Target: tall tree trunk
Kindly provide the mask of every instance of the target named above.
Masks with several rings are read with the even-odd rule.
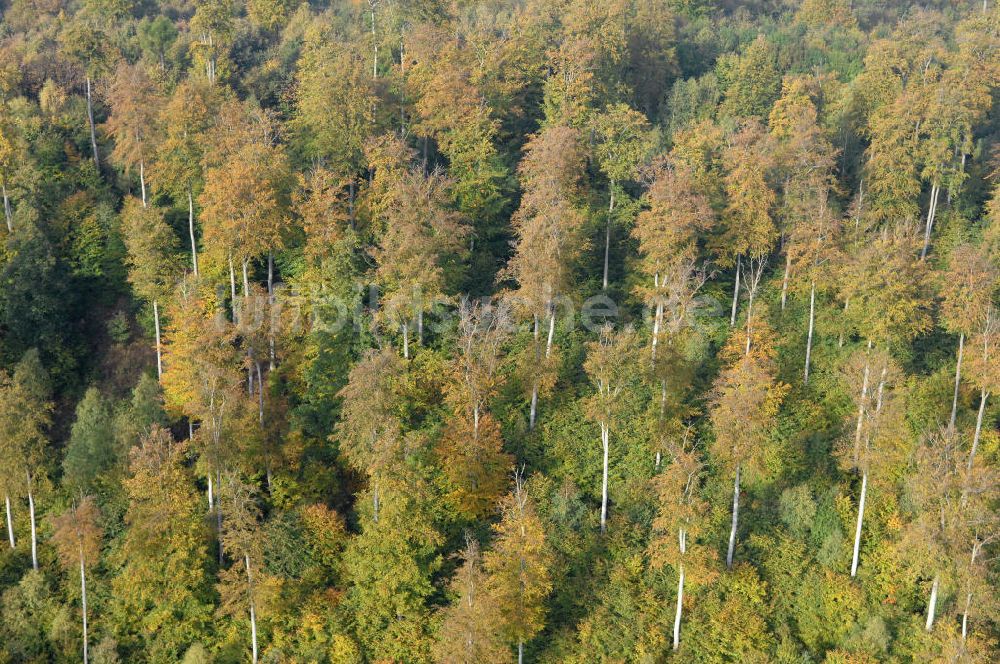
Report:
[[[555,319],[555,304],[553,303],[550,310],[548,335],[547,336],[545,354],[545,358],[547,361],[550,357],[554,339]]]
[[[417,322],[418,344],[423,345],[423,338],[424,328],[423,321],[424,313],[421,308],[417,313]]]
[[[86,105],[89,127],[89,131],[93,160],[96,169],[99,171],[100,167],[99,157],[94,120],[92,100],[92,86],[89,74],[86,78]]]
[[[949,424],[949,430],[954,431],[956,422],[957,412],[957,406],[961,377],[961,369],[964,347],[964,331],[960,335],[960,340],[958,352],[952,406]]]
[[[199,274],[197,250],[195,233],[194,216],[193,193],[189,184],[187,191],[189,213],[188,218],[188,226],[192,258],[192,265],[194,274],[197,278]]]
[[[684,583],[685,577],[683,563],[679,564],[679,573],[677,599],[675,615],[673,627],[673,634],[672,649],[676,652],[679,648],[679,641],[682,613]]]
[[[921,260],[925,259],[930,244],[931,234],[936,212],[939,192],[939,186],[936,182],[932,184],[931,196],[926,221],[923,247],[920,256]]]
[[[232,317],[232,322],[236,323],[238,318],[237,311],[238,304],[237,303],[236,289],[235,272],[232,256],[230,253],[229,260],[230,294],[231,295]]]
[[[981,390],[981,400],[977,418],[973,441],[967,466],[970,471],[972,469],[979,442],[981,434],[984,414],[989,392],[985,390]]]
[[[9,233],[13,233],[12,214],[8,192],[6,186],[6,182],[4,179],[0,184],[0,188],[2,188],[3,204],[5,217],[7,228]]]
[[[858,413],[855,434],[853,457],[854,464],[857,464],[859,458],[861,437],[865,407],[865,401],[867,397],[870,369],[868,357],[866,354],[866,360],[863,375],[863,380],[859,402]],[[869,339],[868,350],[870,351],[872,343]]]
[[[373,506],[373,520],[376,525],[379,521],[380,507],[380,501],[379,484],[376,478],[373,482],[373,490],[372,494]]]
[[[606,232],[604,254],[603,267],[602,290],[606,290],[608,286],[609,258],[610,246],[610,237],[613,213],[615,206],[615,197],[614,193],[615,181],[610,181],[610,200],[606,226]]]
[[[258,654],[257,631],[255,609],[253,598],[253,582],[251,574],[249,555],[245,554],[244,558],[248,584],[249,613],[250,615],[252,646],[252,660],[253,664],[257,664],[258,660]]]
[[[27,489],[29,505],[29,511],[31,538],[32,566],[34,570],[38,571],[37,542],[37,535],[35,513],[35,507],[32,486],[32,480],[30,471],[26,472],[27,478]]]
[[[529,420],[529,430],[533,430],[535,426],[537,414],[538,392],[539,390],[538,381],[536,380],[533,385],[530,403]]]
[[[210,514],[214,509],[213,482],[212,473],[209,471],[207,479],[207,493],[208,507]]]
[[[274,326],[275,317],[274,310],[274,269],[273,252],[269,250],[268,257],[267,287],[269,310],[269,370],[273,371],[275,367],[276,355],[275,347]]]
[[[931,631],[934,623],[938,591],[939,583],[939,578],[937,573],[933,579],[930,597],[928,605],[925,627],[925,631]]]
[[[140,177],[141,197],[143,208],[147,208],[147,190],[145,181],[144,166],[144,160],[140,159]]]
[[[157,362],[158,380],[162,380],[162,363],[161,340],[161,332],[158,305],[157,301],[153,299],[154,326],[155,330],[156,358]]]
[[[791,261],[790,255],[786,252],[786,261],[782,285],[781,296],[780,300],[781,304],[781,310],[784,311],[786,307],[787,292],[789,280]]]
[[[11,503],[9,495],[5,493],[5,504],[6,520],[9,543],[12,550],[16,545],[12,521],[12,512]]]
[[[737,463],[735,471],[735,476],[733,496],[732,517],[731,531],[729,538],[726,563],[729,570],[732,566],[738,525],[739,499],[741,472],[741,466]]]
[[[519,639],[518,644],[518,664],[523,664],[524,646],[523,641]]]
[[[608,496],[609,451],[609,425],[603,421],[601,424],[601,433],[603,453],[602,476],[602,501],[601,506],[600,529],[601,534],[606,533]]]
[[[405,321],[402,325],[403,343],[403,351],[404,359],[409,359],[409,323]]]
[[[851,571],[851,576],[853,579],[856,575],[859,559],[860,540],[862,531],[868,480],[868,474],[866,470],[862,476],[862,484],[859,501],[855,535]]]
[[[963,611],[961,633],[963,644],[966,640],[968,635],[968,620],[972,597],[973,597],[973,593],[969,592],[967,594],[965,606]]]
[[[248,301],[249,295],[248,261],[246,258],[242,262],[242,283],[244,303]]]
[[[741,257],[738,255],[737,260],[736,271],[731,312],[730,327],[735,326],[740,285],[741,261]]]
[[[375,10],[378,0],[369,0],[371,23],[371,34],[373,42],[373,80],[377,80],[378,64],[378,46],[376,34],[376,17]]]
[[[810,370],[811,350],[814,329],[815,311],[815,281],[811,283],[810,300],[810,304],[808,326],[807,342],[805,358],[804,379],[804,384],[808,386]]]
[[[89,659],[88,646],[88,628],[87,605],[87,598],[85,574],[85,566],[82,548],[81,547],[80,558],[81,590],[82,620],[83,652],[83,660],[84,664],[88,664]]]

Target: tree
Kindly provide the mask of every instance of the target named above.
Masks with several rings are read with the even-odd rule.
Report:
[[[53,541],[57,549],[60,561],[67,572],[77,568],[80,576],[83,637],[82,651],[84,664],[89,663],[88,624],[86,577],[87,568],[95,565],[99,558],[102,533],[99,523],[100,513],[93,498],[87,495],[77,505],[53,520]]]
[[[750,120],[743,123],[729,139],[729,143],[723,154],[723,163],[725,167],[725,190],[727,202],[723,217],[725,224],[723,259],[730,264],[736,261],[736,274],[730,326],[735,325],[740,285],[742,256],[748,257],[750,273],[760,269],[770,251],[778,233],[770,214],[776,196],[766,181],[766,170],[769,164],[771,145],[758,121]]]
[[[138,30],[139,41],[145,51],[152,54],[158,62],[161,72],[166,69],[165,57],[167,50],[177,39],[178,31],[174,23],[167,17],[162,14],[151,19],[144,19],[140,22]]]
[[[502,662],[510,660],[510,652],[500,638],[500,624],[502,617],[498,612],[493,599],[488,594],[488,579],[482,565],[482,558],[478,543],[467,534],[465,548],[462,555],[463,561],[451,583],[451,589],[456,596],[452,604],[443,610],[443,618],[438,639],[434,648],[435,661],[445,664],[472,664],[478,662]]]
[[[72,428],[64,462],[64,483],[73,489],[74,493],[92,493],[97,487],[98,480],[103,473],[111,468],[115,460],[114,437],[111,412],[107,402],[97,388],[90,387],[76,408],[76,417]]]
[[[941,318],[947,330],[960,334],[952,406],[949,425],[952,430],[955,426],[961,375],[962,359],[966,336],[983,329],[987,323],[991,312],[991,301],[1000,279],[1000,273],[980,247],[965,244],[954,247],[949,257],[948,270],[939,275],[939,293],[941,297]]]
[[[137,295],[153,305],[157,363],[157,377],[162,378],[163,371],[160,328],[159,302],[165,299],[173,289],[178,270],[176,257],[177,239],[172,230],[165,221],[162,209],[139,204],[135,199],[130,197],[126,202],[122,214],[122,232],[127,251],[128,277]]]
[[[534,502],[526,490],[521,475],[515,475],[515,490],[501,501],[501,521],[493,527],[495,539],[492,547],[484,556],[484,567],[488,576],[486,587],[502,617],[501,631],[509,642],[516,642],[518,649],[518,664],[523,662],[524,643],[534,637],[544,627],[545,599],[553,587],[549,570],[550,556],[542,523],[537,514]]]
[[[119,570],[112,583],[114,601],[112,607],[117,634],[126,650],[143,651],[153,661],[174,661],[204,630],[210,618],[209,589],[206,567],[209,558],[205,542],[205,526],[190,472],[185,466],[188,445],[174,442],[169,432],[155,424],[129,455],[129,474],[123,483],[128,499],[125,521],[126,529],[121,547],[112,557]]]
[[[968,467],[972,469],[980,441],[987,401],[990,395],[1000,390],[1000,339],[1000,317],[993,306],[988,309],[980,331],[970,338],[971,357],[969,363],[969,372],[971,380],[980,390],[980,401],[972,444],[970,449]]]
[[[596,136],[595,156],[600,168],[609,181],[609,202],[605,238],[602,284],[602,290],[607,290],[612,219],[615,213],[616,195],[620,196],[623,192],[621,188],[624,183],[635,178],[641,165],[653,142],[653,136],[647,119],[642,113],[634,110],[624,104],[617,104],[607,108],[604,112],[595,116],[592,122],[592,130]]]
[[[588,401],[586,407],[588,416],[599,424],[603,457],[600,528],[603,535],[606,531],[608,504],[609,455],[611,430],[616,426],[621,415],[620,408],[624,391],[628,384],[633,370],[631,356],[635,353],[637,336],[633,328],[627,328],[616,333],[608,323],[601,329],[599,341],[588,343],[587,358],[584,363],[584,368],[594,385],[596,392]]]
[[[106,96],[112,110],[105,127],[116,143],[111,156],[127,170],[138,168],[141,191],[141,200],[143,207],[147,206],[146,166],[150,155],[154,153],[160,130],[158,123],[162,98],[154,83],[141,64],[131,65],[120,61],[108,86]]]
[[[700,583],[711,579],[712,552],[700,539],[707,525],[708,503],[701,497],[704,463],[696,452],[685,441],[674,447],[671,461],[664,471],[654,477],[651,483],[657,502],[657,514],[653,522],[652,532],[647,549],[651,568],[657,570],[669,565],[677,570],[678,578],[676,606],[672,636],[672,650],[677,651],[679,647],[685,584],[686,578]]]
[[[226,75],[228,67],[228,54],[235,32],[235,8],[230,0],[205,0],[199,3],[191,20],[190,32],[197,37],[190,43],[195,62],[203,68],[206,78],[211,84],[215,84],[220,74]]]
[[[713,386],[709,413],[715,435],[711,449],[712,453],[734,477],[732,512],[732,525],[729,537],[726,563],[728,568],[732,568],[738,525],[740,486],[743,472],[755,470],[771,434],[779,408],[788,388],[776,380],[773,351],[767,341],[768,330],[761,324],[755,334],[761,339],[742,353],[744,345],[738,333],[731,334],[723,355],[729,359],[728,366],[721,371]]]
[[[3,447],[3,477],[5,489],[8,535],[10,542],[14,540],[9,497],[23,478],[27,480],[25,487],[28,496],[33,570],[38,570],[36,514],[35,516],[35,484],[43,471],[45,460],[46,431],[51,424],[51,410],[49,379],[36,350],[29,350],[17,365],[12,375],[5,372],[0,373],[0,443]]]
[[[499,371],[502,360],[501,347],[509,335],[510,313],[506,304],[502,302],[488,308],[482,304],[463,301],[459,313],[459,355],[451,364],[451,378],[446,397],[452,410],[446,422],[444,432],[437,448],[443,469],[454,487],[453,495],[460,511],[471,518],[482,518],[488,514],[505,491],[513,457],[504,452],[500,426],[489,411],[489,401],[495,396],[503,381]]]
[[[503,275],[517,282],[516,302],[521,305],[519,309],[533,318],[533,344],[523,357],[523,372],[530,389],[529,428],[534,428],[539,394],[542,387],[550,388],[554,382],[553,344],[556,315],[556,298],[567,293],[572,283],[572,273],[578,258],[587,245],[582,231],[585,217],[581,210],[581,182],[584,172],[585,157],[578,130],[567,127],[548,127],[529,139],[519,169],[523,192],[520,206],[511,219],[515,235],[514,252]],[[540,323],[548,316],[548,334],[543,345],[540,340]]]

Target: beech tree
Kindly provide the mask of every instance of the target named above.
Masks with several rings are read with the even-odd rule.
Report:
[[[501,521],[493,526],[495,540],[491,549],[484,554],[484,564],[488,577],[486,586],[501,615],[501,632],[509,641],[517,644],[518,664],[523,664],[524,644],[540,632],[544,625],[545,607],[544,602],[552,588],[549,566],[550,556],[543,527],[531,498],[520,475],[516,475],[514,491],[501,501]]]
[[[93,497],[88,496],[60,516],[53,519],[53,534],[52,539],[59,555],[60,562],[68,573],[76,569],[80,577],[82,624],[82,651],[84,664],[88,664],[89,660],[87,593],[86,581],[87,569],[94,566],[98,561],[103,530],[99,526],[100,514]]]
[[[173,230],[166,223],[162,209],[139,204],[134,198],[129,198],[122,212],[122,231],[128,256],[129,280],[137,294],[143,299],[152,303],[154,320],[157,364],[157,376],[162,378],[163,370],[159,303],[168,297],[173,290],[177,271],[176,250],[178,242]]]
[[[138,169],[142,206],[147,207],[147,192],[146,167],[151,155],[155,152],[160,130],[158,122],[160,118],[159,110],[163,102],[155,84],[141,64],[131,65],[120,61],[109,83],[106,97],[112,111],[104,128],[115,142],[111,157],[127,170]]]
[[[631,356],[635,353],[637,336],[634,329],[627,328],[616,333],[608,323],[601,329],[599,341],[588,343],[587,358],[584,363],[584,368],[594,385],[596,393],[589,398],[586,406],[588,417],[599,424],[602,450],[602,478],[600,527],[602,535],[606,532],[608,507],[609,462],[611,431],[618,423],[621,403],[633,370]]]

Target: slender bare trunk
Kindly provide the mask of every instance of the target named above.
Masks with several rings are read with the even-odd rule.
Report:
[[[148,204],[147,199],[147,190],[145,181],[144,164],[144,160],[140,160],[140,168],[139,172],[140,176],[141,198],[143,207],[146,208]]]
[[[603,421],[601,424],[601,433],[603,453],[602,476],[602,501],[601,506],[600,529],[602,535],[606,532],[608,497],[609,450],[609,425]]]
[[[9,198],[5,180],[0,183],[0,188],[2,188],[3,204],[7,228],[9,233],[13,233],[12,217],[12,213]]]
[[[973,597],[973,593],[969,592],[967,595],[962,617],[962,627],[961,629],[962,641],[965,642],[968,635],[968,620],[972,597]]]
[[[154,299],[153,305],[155,336],[157,362],[158,380],[162,380],[162,362],[161,339],[161,332],[158,306],[158,302]]]
[[[853,554],[851,570],[851,578],[856,576],[859,559],[860,540],[862,531],[868,480],[868,474],[866,470],[862,476],[862,484],[859,501],[855,536],[853,548]]]
[[[815,289],[816,291],[815,281],[811,283],[810,299],[810,303],[808,327],[807,342],[805,358],[804,379],[804,384],[808,385],[810,372],[811,350],[814,329],[815,311]]]
[[[867,397],[870,369],[868,357],[866,355],[866,360],[863,375],[863,380],[859,402],[857,422],[856,425],[853,458],[855,465],[858,461],[860,452],[861,435],[865,409],[865,401]],[[871,346],[871,341],[869,341],[868,349],[870,352]]]
[[[376,524],[379,522],[380,506],[380,500],[379,485],[377,479],[373,483],[373,519]]]
[[[985,390],[981,390],[981,400],[977,418],[973,441],[967,466],[970,471],[972,469],[981,434],[984,414],[989,392]]]
[[[35,507],[32,486],[32,479],[29,471],[27,474],[27,489],[29,505],[29,513],[31,537],[32,566],[34,570],[38,571],[37,542],[37,535],[35,513]]]
[[[606,290],[608,286],[609,258],[610,246],[610,237],[612,220],[615,204],[614,188],[615,184],[613,180],[610,182],[610,200],[606,226],[605,243],[603,265],[602,290]]]
[[[524,646],[523,641],[518,641],[518,664],[523,664]]]
[[[257,664],[258,659],[257,627],[256,622],[255,607],[253,597],[253,580],[251,574],[249,555],[245,554],[244,558],[248,584],[249,613],[250,615],[252,646],[252,660],[253,664]]]
[[[679,641],[682,613],[685,574],[682,562],[679,567],[679,573],[677,599],[675,615],[673,627],[673,634],[672,649],[676,652],[679,648]]]
[[[376,17],[375,10],[378,0],[369,0],[371,23],[371,34],[373,42],[373,80],[377,79],[378,65],[378,46],[376,34]]]
[[[12,550],[16,545],[12,521],[12,509],[9,494],[5,494],[5,502],[6,520],[9,543]]]
[[[89,659],[88,646],[88,629],[87,606],[87,598],[85,572],[85,566],[82,548],[81,547],[80,557],[81,593],[82,618],[83,654],[83,660],[84,664],[88,664]]]
[[[209,471],[207,479],[207,494],[208,506],[209,512],[213,512],[214,507],[213,482],[212,473]]]
[[[737,261],[735,281],[731,311],[730,327],[735,326],[740,286],[741,260],[741,257],[737,256]]]
[[[936,212],[939,192],[939,186],[935,181],[932,185],[931,195],[925,228],[924,242],[920,257],[922,261],[926,256],[930,244],[931,234]]]
[[[232,317],[232,322],[237,323],[237,306],[236,286],[234,266],[232,257],[230,254],[229,259],[230,294],[231,295]]]
[[[964,331],[960,335],[960,340],[958,352],[952,406],[949,424],[949,430],[954,431],[956,422],[957,412],[957,406],[961,377],[961,369],[964,347]]]
[[[92,84],[89,74],[86,78],[86,107],[88,119],[90,139],[92,150],[92,154],[95,167],[99,172],[100,167],[99,157],[94,120],[92,100]]]
[[[242,280],[243,296],[245,303],[249,297],[249,289],[248,266],[248,260],[244,259],[242,262]]]
[[[935,575],[932,584],[931,592],[929,601],[925,626],[925,631],[931,631],[934,623],[938,591],[939,583],[939,579],[938,575]]]
[[[536,380],[532,388],[532,392],[530,401],[529,424],[529,430],[533,430],[536,423],[537,412],[538,394],[539,388],[537,380]]]
[[[190,184],[187,191],[189,212],[188,219],[188,226],[192,258],[192,264],[194,275],[197,277],[199,273],[198,266],[198,259],[195,233],[193,195]]]
[[[268,255],[267,274],[267,286],[269,310],[269,318],[270,322],[269,327],[269,370],[273,371],[275,367],[276,355],[275,347],[274,326],[275,317],[274,310],[274,269],[273,252],[269,251]]]
[[[553,302],[551,306],[549,321],[549,328],[546,343],[545,358],[546,360],[550,358],[554,339],[555,319],[555,306]]]
[[[739,500],[741,472],[741,465],[736,464],[733,497],[731,530],[729,538],[727,556],[727,568],[731,569],[733,561],[734,553],[738,524]]]
[[[409,323],[405,321],[402,325],[403,343],[403,354],[405,359],[409,359]]]
[[[423,323],[424,317],[424,313],[422,309],[417,312],[417,322],[418,344],[423,345],[423,339],[424,327]]]
[[[786,261],[782,285],[781,296],[780,300],[781,304],[781,310],[784,311],[786,307],[787,292],[790,274],[791,258],[786,250]]]

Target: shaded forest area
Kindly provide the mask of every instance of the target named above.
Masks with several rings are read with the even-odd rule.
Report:
[[[298,663],[489,662],[989,663],[1000,660],[1000,398],[1000,107],[1000,10],[995,2],[607,0],[0,0],[0,189],[0,490],[5,521],[0,549],[0,662]]]

